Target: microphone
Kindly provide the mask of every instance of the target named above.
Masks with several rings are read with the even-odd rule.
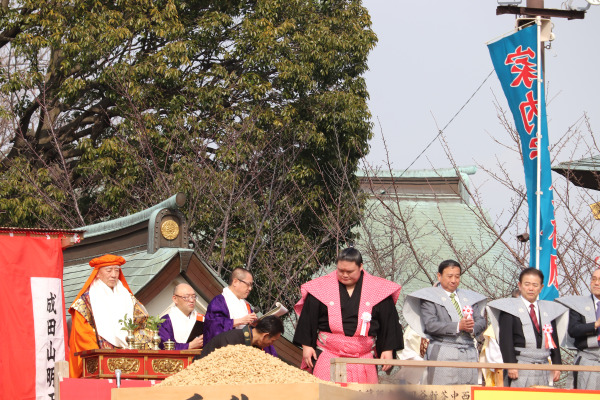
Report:
[[[117,388],[120,388],[121,384],[121,371],[120,369],[116,369],[115,372]]]

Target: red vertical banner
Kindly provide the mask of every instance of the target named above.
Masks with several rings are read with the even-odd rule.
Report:
[[[66,345],[67,331],[62,280],[63,274],[63,260],[61,240],[48,237],[8,236],[0,236],[0,259],[2,275],[0,282],[0,304],[5,315],[0,324],[0,374],[2,381],[0,392],[0,399],[54,399],[54,365],[56,361],[65,360],[67,349]]]

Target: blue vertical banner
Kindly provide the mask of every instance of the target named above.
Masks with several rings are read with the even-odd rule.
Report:
[[[488,45],[492,61],[512,113],[520,139],[522,151],[529,212],[530,248],[530,266],[536,267],[536,238],[537,202],[538,156],[541,160],[540,189],[542,193],[540,199],[540,235],[540,253],[539,267],[544,275],[544,286],[539,299],[552,300],[558,296],[557,255],[557,235],[554,208],[548,133],[543,84],[541,92],[541,110],[538,110],[537,80],[542,78],[542,71],[538,69],[537,38],[537,26],[533,25]],[[538,124],[541,124],[541,141],[538,155]]]

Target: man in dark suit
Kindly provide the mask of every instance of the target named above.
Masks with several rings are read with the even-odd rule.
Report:
[[[600,366],[600,342],[598,339],[600,336],[600,268],[593,272],[590,285],[591,295],[563,297],[555,300],[569,308],[569,315],[568,334],[573,339],[574,345],[578,350],[575,360],[575,365],[596,366]],[[600,373],[596,372],[574,372],[574,387],[577,389],[596,390],[600,390]]]
[[[535,268],[527,268],[521,272],[518,285],[522,295],[518,298],[501,299],[490,302],[489,306],[492,323],[498,333],[498,339],[503,361],[507,363],[532,363],[547,364],[549,356],[553,364],[561,364],[559,335],[557,329],[557,322],[558,318],[566,317],[566,308],[549,301],[537,300],[543,286],[543,273]],[[533,371],[509,369],[505,379],[507,386],[516,387],[528,387],[534,385],[548,385],[550,381],[557,381],[560,376],[560,371],[554,371],[550,374],[546,371]]]

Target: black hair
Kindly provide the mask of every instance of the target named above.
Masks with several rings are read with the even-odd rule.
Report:
[[[255,328],[258,332],[262,333],[266,333],[271,336],[275,336],[278,334],[284,334],[284,326],[282,322],[278,317],[274,316],[268,316],[259,320]]]
[[[519,283],[522,283],[522,280],[525,275],[536,275],[540,278],[542,283],[544,282],[544,277],[543,273],[539,270],[533,267],[530,267],[525,269],[520,273],[519,278]]]
[[[439,264],[438,271],[439,275],[443,274],[444,269],[448,268],[449,267],[458,267],[460,271],[461,275],[462,273],[462,268],[458,262],[454,260],[450,259],[443,261]]]
[[[337,262],[342,261],[354,262],[356,264],[360,267],[363,263],[363,261],[361,253],[356,249],[352,247],[350,247],[345,249],[340,252],[337,258]]]

